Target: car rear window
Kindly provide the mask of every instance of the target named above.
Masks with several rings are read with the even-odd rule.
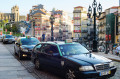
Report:
[[[25,39],[21,39],[22,46],[23,45],[35,45],[39,43],[39,40],[35,38],[31,38],[27,39],[29,38],[23,38]]]

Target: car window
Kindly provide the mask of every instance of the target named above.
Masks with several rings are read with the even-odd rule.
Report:
[[[13,38],[13,36],[11,35],[7,35],[4,37],[9,38]]]
[[[43,45],[40,44],[36,46],[34,50],[35,50],[39,51],[41,46]]]
[[[21,39],[22,46],[23,45],[37,45],[39,42],[39,40],[35,38],[31,38],[27,39]]]
[[[59,45],[60,49],[60,51],[61,51],[63,55],[76,55],[86,53],[90,52],[85,48],[85,47],[80,44],[66,44],[62,45]]]
[[[54,54],[59,53],[57,46],[48,44],[46,45],[44,45],[43,49],[42,53],[43,52],[47,54]],[[41,47],[41,49],[42,49],[42,48]]]

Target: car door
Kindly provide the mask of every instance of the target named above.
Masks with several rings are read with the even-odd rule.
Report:
[[[43,44],[39,44],[35,46],[32,52],[31,58],[33,61],[36,57],[38,52],[39,53],[40,53],[40,49],[42,45]]]
[[[48,66],[52,68],[53,69],[58,69],[58,71],[61,67],[61,63],[62,57],[61,58],[58,50],[58,47],[56,45],[48,44],[45,46],[44,47],[43,53],[44,55],[44,59],[45,63],[43,63],[47,65],[45,66]]]

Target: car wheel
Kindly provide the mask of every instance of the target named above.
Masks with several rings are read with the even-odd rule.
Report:
[[[21,53],[19,51],[18,55],[20,60],[24,59],[23,58]]]
[[[3,44],[5,44],[5,41],[3,41]]]
[[[14,54],[17,55],[15,47],[14,48]]]
[[[40,68],[41,70],[40,66],[40,62],[39,59],[36,59],[35,62],[35,68],[39,70]]]
[[[69,69],[67,69],[65,77],[67,79],[76,79],[76,77],[73,70]]]

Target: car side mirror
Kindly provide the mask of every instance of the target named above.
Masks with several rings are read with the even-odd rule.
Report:
[[[92,53],[92,50],[89,50],[90,53]]]
[[[16,42],[16,45],[20,46],[20,44]]]

